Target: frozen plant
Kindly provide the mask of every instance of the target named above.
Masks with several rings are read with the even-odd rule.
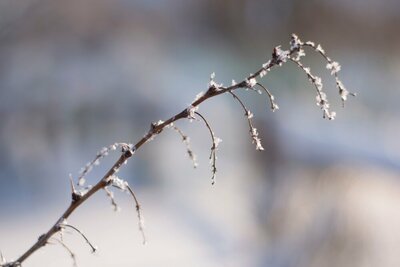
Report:
[[[309,41],[304,42],[294,33],[291,37],[289,49],[285,50],[280,45],[273,49],[271,59],[264,63],[255,73],[248,76],[239,82],[232,80],[230,87],[216,82],[216,74],[212,73],[206,91],[198,94],[192,103],[174,116],[164,121],[160,120],[150,124],[150,128],[147,132],[135,145],[126,143],[115,143],[107,147],[102,148],[96,155],[94,159],[85,165],[76,179],[71,178],[71,202],[64,212],[47,232],[39,236],[36,242],[17,259],[7,261],[4,255],[0,252],[0,267],[14,267],[19,266],[36,251],[46,245],[55,242],[63,246],[72,258],[73,264],[77,265],[76,257],[71,248],[62,240],[63,232],[67,229],[72,230],[82,236],[94,253],[97,249],[79,229],[67,223],[69,216],[83,203],[100,190],[104,190],[111,201],[114,210],[119,210],[111,188],[128,193],[132,196],[138,217],[138,227],[145,241],[142,212],[139,202],[131,186],[124,180],[117,176],[117,172],[143,145],[157,136],[166,128],[172,128],[180,135],[186,147],[187,154],[192,161],[195,168],[197,164],[196,157],[190,146],[189,137],[173,124],[178,120],[185,119],[203,121],[210,134],[212,143],[210,153],[211,170],[212,174],[211,183],[215,185],[217,168],[217,150],[222,139],[217,138],[208,121],[199,111],[200,104],[209,99],[226,93],[231,95],[240,105],[248,122],[250,137],[257,150],[264,150],[259,133],[252,120],[254,115],[234,91],[243,90],[250,90],[266,94],[268,106],[272,111],[277,111],[279,107],[272,92],[263,85],[260,81],[272,68],[280,66],[288,62],[293,62],[303,71],[316,90],[316,103],[323,112],[323,117],[331,120],[335,119],[336,113],[331,110],[327,95],[323,89],[323,84],[321,78],[313,74],[310,69],[303,64],[301,59],[306,56],[305,49],[310,48],[321,55],[326,62],[326,67],[334,77],[343,106],[349,95],[355,96],[355,94],[348,91],[339,78],[338,74],[341,69],[341,65],[329,57],[321,46]],[[93,168],[99,164],[101,159],[105,157],[110,153],[120,150],[119,158],[101,179],[94,185],[85,186],[85,177]],[[56,234],[61,235],[56,239]]]

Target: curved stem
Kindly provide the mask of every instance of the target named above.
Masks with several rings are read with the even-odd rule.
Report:
[[[194,113],[199,116],[203,121],[208,129],[211,137],[212,139],[212,146],[211,148],[210,159],[212,163],[211,165],[212,175],[212,185],[216,184],[215,183],[216,173],[217,172],[216,165],[216,154],[217,144],[215,136],[210,125],[203,115],[197,112]]]
[[[77,228],[71,225],[67,224],[60,224],[60,227],[65,227],[63,228],[67,227],[72,229],[79,233],[85,240],[87,244],[91,247],[93,253],[96,252],[97,248],[93,245],[92,244],[83,232],[82,232]]]

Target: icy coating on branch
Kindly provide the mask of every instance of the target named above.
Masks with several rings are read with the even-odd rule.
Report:
[[[192,161],[194,167],[197,167],[196,157],[190,146],[189,137],[173,124],[176,120],[187,119],[191,121],[202,121],[206,127],[210,135],[212,143],[210,155],[211,169],[212,174],[211,183],[215,185],[217,168],[216,163],[217,157],[216,153],[221,139],[217,138],[208,120],[198,111],[201,103],[213,97],[226,93],[230,94],[240,105],[243,110],[248,123],[251,140],[255,145],[256,150],[264,150],[259,133],[252,120],[254,115],[237,94],[233,92],[242,89],[266,94],[268,107],[273,111],[278,111],[279,107],[272,92],[260,82],[272,68],[280,66],[288,62],[296,64],[305,74],[316,90],[316,104],[323,112],[323,117],[332,120],[336,118],[336,112],[332,111],[327,95],[323,88],[323,80],[311,72],[310,68],[304,65],[301,60],[306,56],[304,48],[309,48],[322,56],[326,64],[326,68],[334,78],[343,107],[349,96],[355,96],[355,94],[347,90],[338,75],[342,68],[340,64],[330,58],[320,44],[309,41],[303,42],[296,34],[292,34],[289,44],[289,49],[285,50],[279,45],[274,48],[270,59],[266,62],[253,74],[249,75],[239,82],[232,80],[232,85],[226,87],[221,83],[217,83],[215,73],[211,74],[207,89],[197,95],[191,104],[175,115],[165,121],[161,120],[150,124],[150,129],[135,145],[127,143],[115,143],[107,147],[103,147],[96,155],[94,159],[86,164],[79,173],[76,186],[72,175],[70,175],[71,199],[70,204],[52,227],[45,233],[41,235],[33,245],[16,260],[7,260],[0,250],[0,267],[18,267],[37,250],[53,241],[61,245],[69,254],[73,261],[73,266],[77,265],[76,256],[68,245],[64,243],[62,235],[66,228],[71,229],[80,235],[91,248],[92,252],[98,250],[78,228],[67,223],[67,218],[84,202],[100,190],[104,190],[111,201],[114,210],[120,210],[111,188],[128,193],[132,196],[135,206],[138,219],[138,226],[145,244],[145,240],[142,211],[138,200],[132,188],[127,182],[116,175],[122,166],[126,164],[138,149],[148,142],[152,140],[162,132],[164,128],[172,128],[179,133],[186,148],[187,154]],[[94,167],[100,164],[100,160],[113,151],[117,152],[119,148],[120,154],[119,158],[96,184],[85,186],[87,176]],[[60,238],[55,238],[56,233],[60,233]]]

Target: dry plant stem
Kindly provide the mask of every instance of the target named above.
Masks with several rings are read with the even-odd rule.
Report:
[[[141,213],[141,208],[138,200],[134,192],[130,186],[128,184],[127,188],[129,192],[133,198],[135,202],[136,206],[136,209],[139,222],[139,229],[142,235],[143,243],[144,245],[147,241],[146,240],[146,238],[144,231],[143,224],[143,219]]]
[[[253,87],[252,82],[258,77],[264,75],[275,66],[281,66],[287,59],[291,60],[291,56],[299,51],[298,46],[290,49],[291,50],[283,51],[276,47],[272,55],[272,59],[262,66],[259,70],[245,78],[242,82],[235,83],[230,86],[226,87],[214,84],[210,85],[207,91],[196,99],[191,105],[164,122],[155,123],[151,124],[150,130],[130,149],[124,150],[119,158],[104,176],[92,187],[85,193],[81,195],[76,194],[72,185],[72,200],[70,204],[52,227],[44,234],[39,237],[35,244],[31,247],[15,261],[2,264],[0,264],[1,267],[12,267],[19,266],[36,251],[47,244],[51,237],[62,229],[62,222],[68,218],[75,210],[99,190],[104,189],[112,183],[112,178],[117,171],[131,158],[136,151],[146,143],[162,132],[164,128],[171,125],[176,121],[180,119],[192,118],[195,113],[203,119],[210,131],[213,139],[213,148],[215,144],[214,136],[207,122],[202,115],[196,112],[196,108],[203,102],[211,98],[228,92],[232,93],[233,90]],[[132,190],[128,186],[128,189],[134,198],[136,203],[137,210],[140,211],[140,207],[136,198]],[[211,151],[211,155],[214,159],[212,168],[215,168],[215,149]],[[305,46],[305,43],[298,42],[299,47]],[[272,105],[271,95],[267,89],[266,91],[270,98]],[[139,221],[141,218],[140,213],[138,213]],[[216,170],[213,170],[214,177]],[[293,35],[292,39],[297,36]],[[297,66],[302,67],[299,63]],[[236,99],[240,101],[236,96]]]
[[[116,201],[115,200],[113,193],[113,192],[106,187],[105,186],[104,190],[109,198],[110,198],[111,203],[112,207],[113,205],[114,211],[119,211],[119,207]]]
[[[290,60],[294,63],[305,72],[308,77],[311,81],[313,81],[316,79],[316,76],[315,76],[308,71],[307,73],[307,69],[301,62],[290,57],[289,56],[289,60]],[[314,82],[311,83],[314,85],[314,86],[318,95],[322,98],[321,91]]]
[[[177,126],[173,126],[174,130],[180,135],[184,144],[185,144],[187,153],[192,162],[194,168],[197,168],[198,164],[196,160],[196,156],[191,148],[189,140],[189,137],[183,133],[181,129],[180,130]]]
[[[328,66],[330,63],[332,68],[332,64],[338,64],[338,62],[333,61],[325,52],[325,50],[319,45],[315,45],[315,43],[311,42],[306,42],[301,44],[304,47],[309,47],[311,48],[321,55],[328,63]],[[341,68],[339,64],[338,67],[340,68],[336,70],[338,71],[333,71],[332,70],[331,75],[333,75],[335,79],[336,85],[338,87],[339,91],[340,94],[344,93],[343,90],[346,90],[345,94],[348,94],[354,97],[355,97],[357,93],[349,92],[344,87],[340,79],[339,78],[338,73]],[[347,97],[343,98],[342,96],[342,107],[346,106],[345,105],[345,101]]]
[[[197,112],[194,113],[199,116],[203,121],[208,129],[209,130],[212,141],[212,145],[211,150],[210,157],[209,157],[212,163],[212,185],[216,184],[215,183],[216,171],[217,173],[216,164],[216,153],[217,145],[215,136],[210,125],[203,115]]]
[[[252,129],[254,128],[252,120],[252,116],[250,110],[246,107],[241,99],[234,93],[230,91],[229,93],[233,96],[234,99],[238,101],[238,102],[241,106],[244,111],[245,111],[245,115],[247,119],[250,131],[250,133],[252,133]]]
[[[234,99],[238,101],[238,102],[241,106],[244,111],[245,111],[245,115],[248,121],[249,128],[251,129],[253,128],[253,124],[250,115],[249,117],[250,110],[247,108],[246,107],[241,99],[234,93],[230,91],[229,93],[233,96]]]
[[[67,228],[67,227],[72,229],[79,233],[85,240],[87,244],[91,247],[93,253],[97,250],[95,246],[93,246],[89,240],[80,230],[75,227],[71,225],[66,224],[62,224],[59,226],[66,228]]]
[[[262,84],[257,82],[256,85],[257,85],[263,89],[267,94],[269,98],[270,104],[272,110],[275,111],[278,107],[274,101],[274,97],[270,91],[263,85]]]

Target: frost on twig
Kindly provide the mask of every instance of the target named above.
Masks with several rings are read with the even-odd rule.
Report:
[[[210,157],[212,175],[211,182],[212,180],[212,185],[214,185],[216,180],[216,174],[217,170],[216,165],[216,159],[217,159],[216,155],[216,151],[219,144],[219,143],[223,141],[220,138],[216,137],[210,125],[203,115],[197,112],[194,113],[199,116],[203,121],[208,129],[209,130],[212,141],[212,145],[209,159]]]
[[[135,202],[135,204],[138,220],[138,226],[139,230],[142,235],[143,244],[147,244],[145,243],[147,242],[144,230],[144,219],[141,213],[141,207],[135,194],[131,187],[128,185],[127,184],[127,188],[129,192],[133,198]]]
[[[273,94],[272,96],[272,93],[264,86],[260,83],[257,82],[256,84],[264,90],[267,94],[269,98],[270,106],[271,110],[274,112],[279,109],[279,107],[275,101],[275,98]]]
[[[337,62],[332,60],[326,53],[325,51],[320,44],[316,45],[315,44],[314,42],[308,41],[303,44],[303,46],[307,46],[312,48],[317,52],[322,55],[327,62],[326,67],[326,68],[332,72],[329,73],[335,77],[336,86],[337,88],[342,101],[342,105],[344,108],[345,102],[348,98],[348,95],[355,96],[356,96],[356,94],[348,91],[345,87],[342,82],[339,78],[338,74],[341,69],[341,65]]]
[[[187,117],[190,121],[191,123],[195,118],[195,113],[198,109],[198,106],[194,107],[196,106],[191,105],[187,108],[187,112],[188,116]]]
[[[114,151],[118,148],[121,148],[121,150],[127,149],[125,148],[128,147],[133,150],[133,146],[132,144],[122,143],[115,143],[107,147],[104,147],[97,153],[95,158],[91,161],[86,164],[80,171],[80,175],[78,178],[78,185],[83,186],[85,183],[85,178],[88,173],[94,168],[92,167],[99,165],[101,159],[109,155],[109,152]]]
[[[268,95],[270,100],[271,108],[274,111],[279,108],[275,101],[274,97],[271,92],[256,80],[258,77],[262,78],[275,66],[281,66],[289,60],[297,64],[306,74],[311,83],[316,87],[317,93],[317,104],[323,111],[323,117],[332,120],[336,117],[336,112],[330,110],[330,105],[328,101],[326,93],[322,91],[323,84],[320,78],[312,74],[310,69],[304,66],[301,62],[301,58],[305,56],[304,47],[310,47],[323,56],[327,63],[326,68],[331,71],[331,75],[335,76],[336,85],[343,104],[348,99],[348,95],[354,96],[357,94],[352,93],[347,90],[338,76],[338,73],[341,69],[340,64],[328,57],[321,45],[317,45],[313,42],[302,42],[296,34],[292,34],[289,51],[282,49],[280,45],[274,48],[273,51],[271,60],[270,60],[263,64],[261,69],[247,77],[244,82],[238,83],[232,80],[232,86],[221,88],[222,90],[231,91],[238,88],[243,88],[255,90],[254,87],[257,85],[261,87]]]
[[[262,94],[262,90],[264,91],[267,93],[269,99],[270,105],[271,110],[274,112],[279,109],[279,107],[275,101],[275,97],[272,94],[267,88],[257,81],[255,77],[253,77],[249,79],[245,79],[246,89],[250,89],[259,93],[260,94]],[[267,69],[264,69],[264,66],[260,73],[259,72],[260,77],[262,77],[267,74]],[[256,85],[263,89],[261,90],[255,88]],[[263,66],[265,65],[264,63]],[[250,75],[253,76],[255,75]]]
[[[121,210],[120,206],[116,203],[114,196],[114,194],[108,187],[104,187],[104,192],[105,190],[106,194],[109,198],[111,202],[111,204],[116,212]]]
[[[183,133],[181,129],[174,125],[173,128],[181,137],[182,138],[182,142],[185,144],[187,153],[193,164],[193,167],[196,168],[197,168],[198,164],[197,162],[197,158],[192,149],[191,150],[190,142],[190,138],[186,135]]]
[[[245,115],[247,119],[249,127],[249,131],[252,139],[252,142],[256,144],[256,150],[260,150],[260,151],[264,150],[264,149],[261,143],[261,139],[258,136],[258,132],[256,128],[253,125],[252,119],[254,115],[253,114],[244,104],[242,100],[234,93],[230,91],[229,92],[233,97],[234,99],[238,101],[238,102],[241,106],[245,112],[244,116]]]
[[[63,222],[58,223],[60,230],[62,229],[69,228],[75,231],[80,235],[83,237],[86,242],[90,247],[92,251],[92,253],[94,253],[98,250],[97,246],[94,246],[89,240],[84,233],[74,226],[71,225],[66,222],[66,220],[61,221]]]
[[[317,93],[316,99],[317,103],[317,104],[323,111],[323,116],[324,118],[328,118],[330,120],[334,120],[336,116],[336,112],[332,111],[330,111],[330,104],[328,101],[326,93],[322,91],[323,87],[323,84],[321,78],[312,74],[310,70],[310,68],[304,66],[301,62],[294,59],[295,58],[290,58],[293,62],[297,64],[304,72],[307,76],[310,82],[315,86]]]
[[[215,81],[215,72],[213,72],[210,76],[210,81],[208,85],[210,91],[211,90],[217,90],[222,87],[223,87],[223,84],[219,84],[216,82]]]
[[[138,228],[142,235],[143,243],[144,245],[146,242],[146,238],[144,230],[144,219],[141,213],[141,207],[137,198],[133,190],[129,185],[127,181],[123,180],[118,177],[114,175],[110,177],[109,178],[109,184],[123,192],[127,192],[133,197],[135,204],[138,220]]]

